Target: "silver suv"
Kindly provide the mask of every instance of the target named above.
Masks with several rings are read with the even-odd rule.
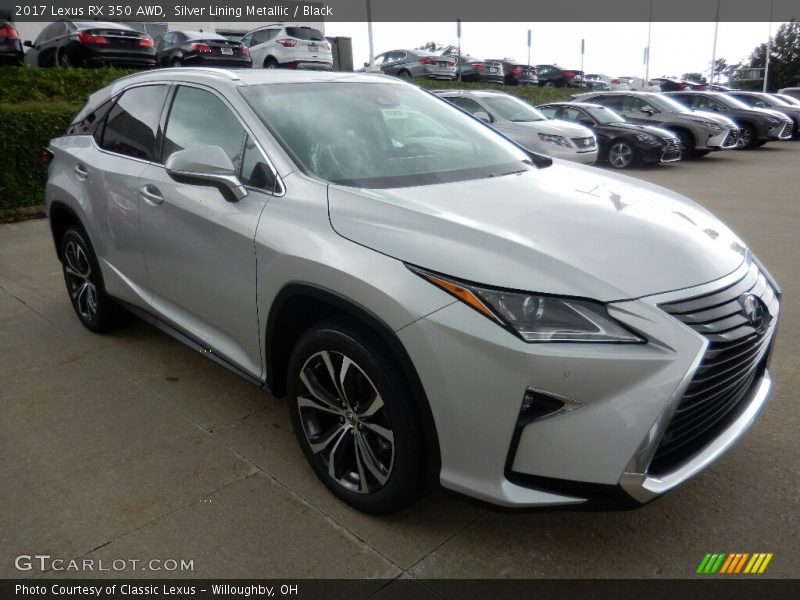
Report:
[[[324,35],[317,29],[307,26],[275,24],[263,27],[249,32],[243,36],[241,43],[250,50],[253,68],[284,68],[318,70],[333,70],[333,61],[331,48]]]
[[[188,68],[135,74],[94,94],[64,136],[51,141],[46,206],[70,301],[82,324],[99,333],[121,326],[130,312],[140,316],[256,385],[286,399],[298,441],[312,469],[336,496],[360,510],[384,514],[412,503],[430,482],[497,504],[519,506],[648,501],[697,474],[741,437],[767,402],[771,386],[767,365],[780,311],[779,287],[737,236],[707,211],[680,195],[631,178],[530,153],[457,108],[395,78],[370,75]]]
[[[658,93],[626,91],[622,92],[592,92],[571,96],[575,100],[600,104],[620,113],[631,122],[665,128],[676,134],[680,139],[688,155],[696,157],[703,156],[712,151],[733,149],[739,146],[739,126],[729,118],[713,112],[693,111],[669,97]]]

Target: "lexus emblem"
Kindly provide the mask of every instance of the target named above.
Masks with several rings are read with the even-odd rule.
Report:
[[[763,333],[766,329],[768,322],[765,314],[764,307],[759,298],[752,294],[748,294],[742,297],[742,304],[744,313],[752,327],[759,333]]]

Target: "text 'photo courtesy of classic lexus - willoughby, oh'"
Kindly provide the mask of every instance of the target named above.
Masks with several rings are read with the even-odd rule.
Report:
[[[609,171],[536,153],[467,111],[399,79],[369,74],[259,69],[236,71],[187,67],[128,75],[92,95],[66,133],[48,146],[47,210],[70,301],[83,325],[99,334],[122,326],[134,313],[288,403],[299,446],[320,480],[341,500],[366,513],[388,513],[408,506],[434,485],[508,507],[567,505],[638,506],[680,485],[725,453],[751,426],[770,395],[769,361],[780,313],[780,287],[737,235],[693,201],[668,190]]]

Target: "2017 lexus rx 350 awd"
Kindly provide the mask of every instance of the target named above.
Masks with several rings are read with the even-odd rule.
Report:
[[[66,135],[51,142],[46,200],[55,244],[74,311],[88,329],[101,333],[121,325],[128,311],[139,315],[275,395],[286,396],[300,446],[315,473],[340,499],[361,510],[382,514],[408,505],[431,483],[505,506],[579,505],[591,501],[643,504],[697,474],[742,436],[767,401],[771,384],[767,368],[780,310],[779,287],[736,234],[697,204],[666,189],[593,168],[529,153],[468,114],[398,79],[370,75],[184,68],[129,76],[92,95]]]

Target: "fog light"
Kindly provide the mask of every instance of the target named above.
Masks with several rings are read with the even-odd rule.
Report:
[[[583,403],[573,399],[546,392],[539,390],[528,388],[523,397],[519,418],[519,422],[527,424],[546,417],[563,414],[571,411],[583,406]]]

